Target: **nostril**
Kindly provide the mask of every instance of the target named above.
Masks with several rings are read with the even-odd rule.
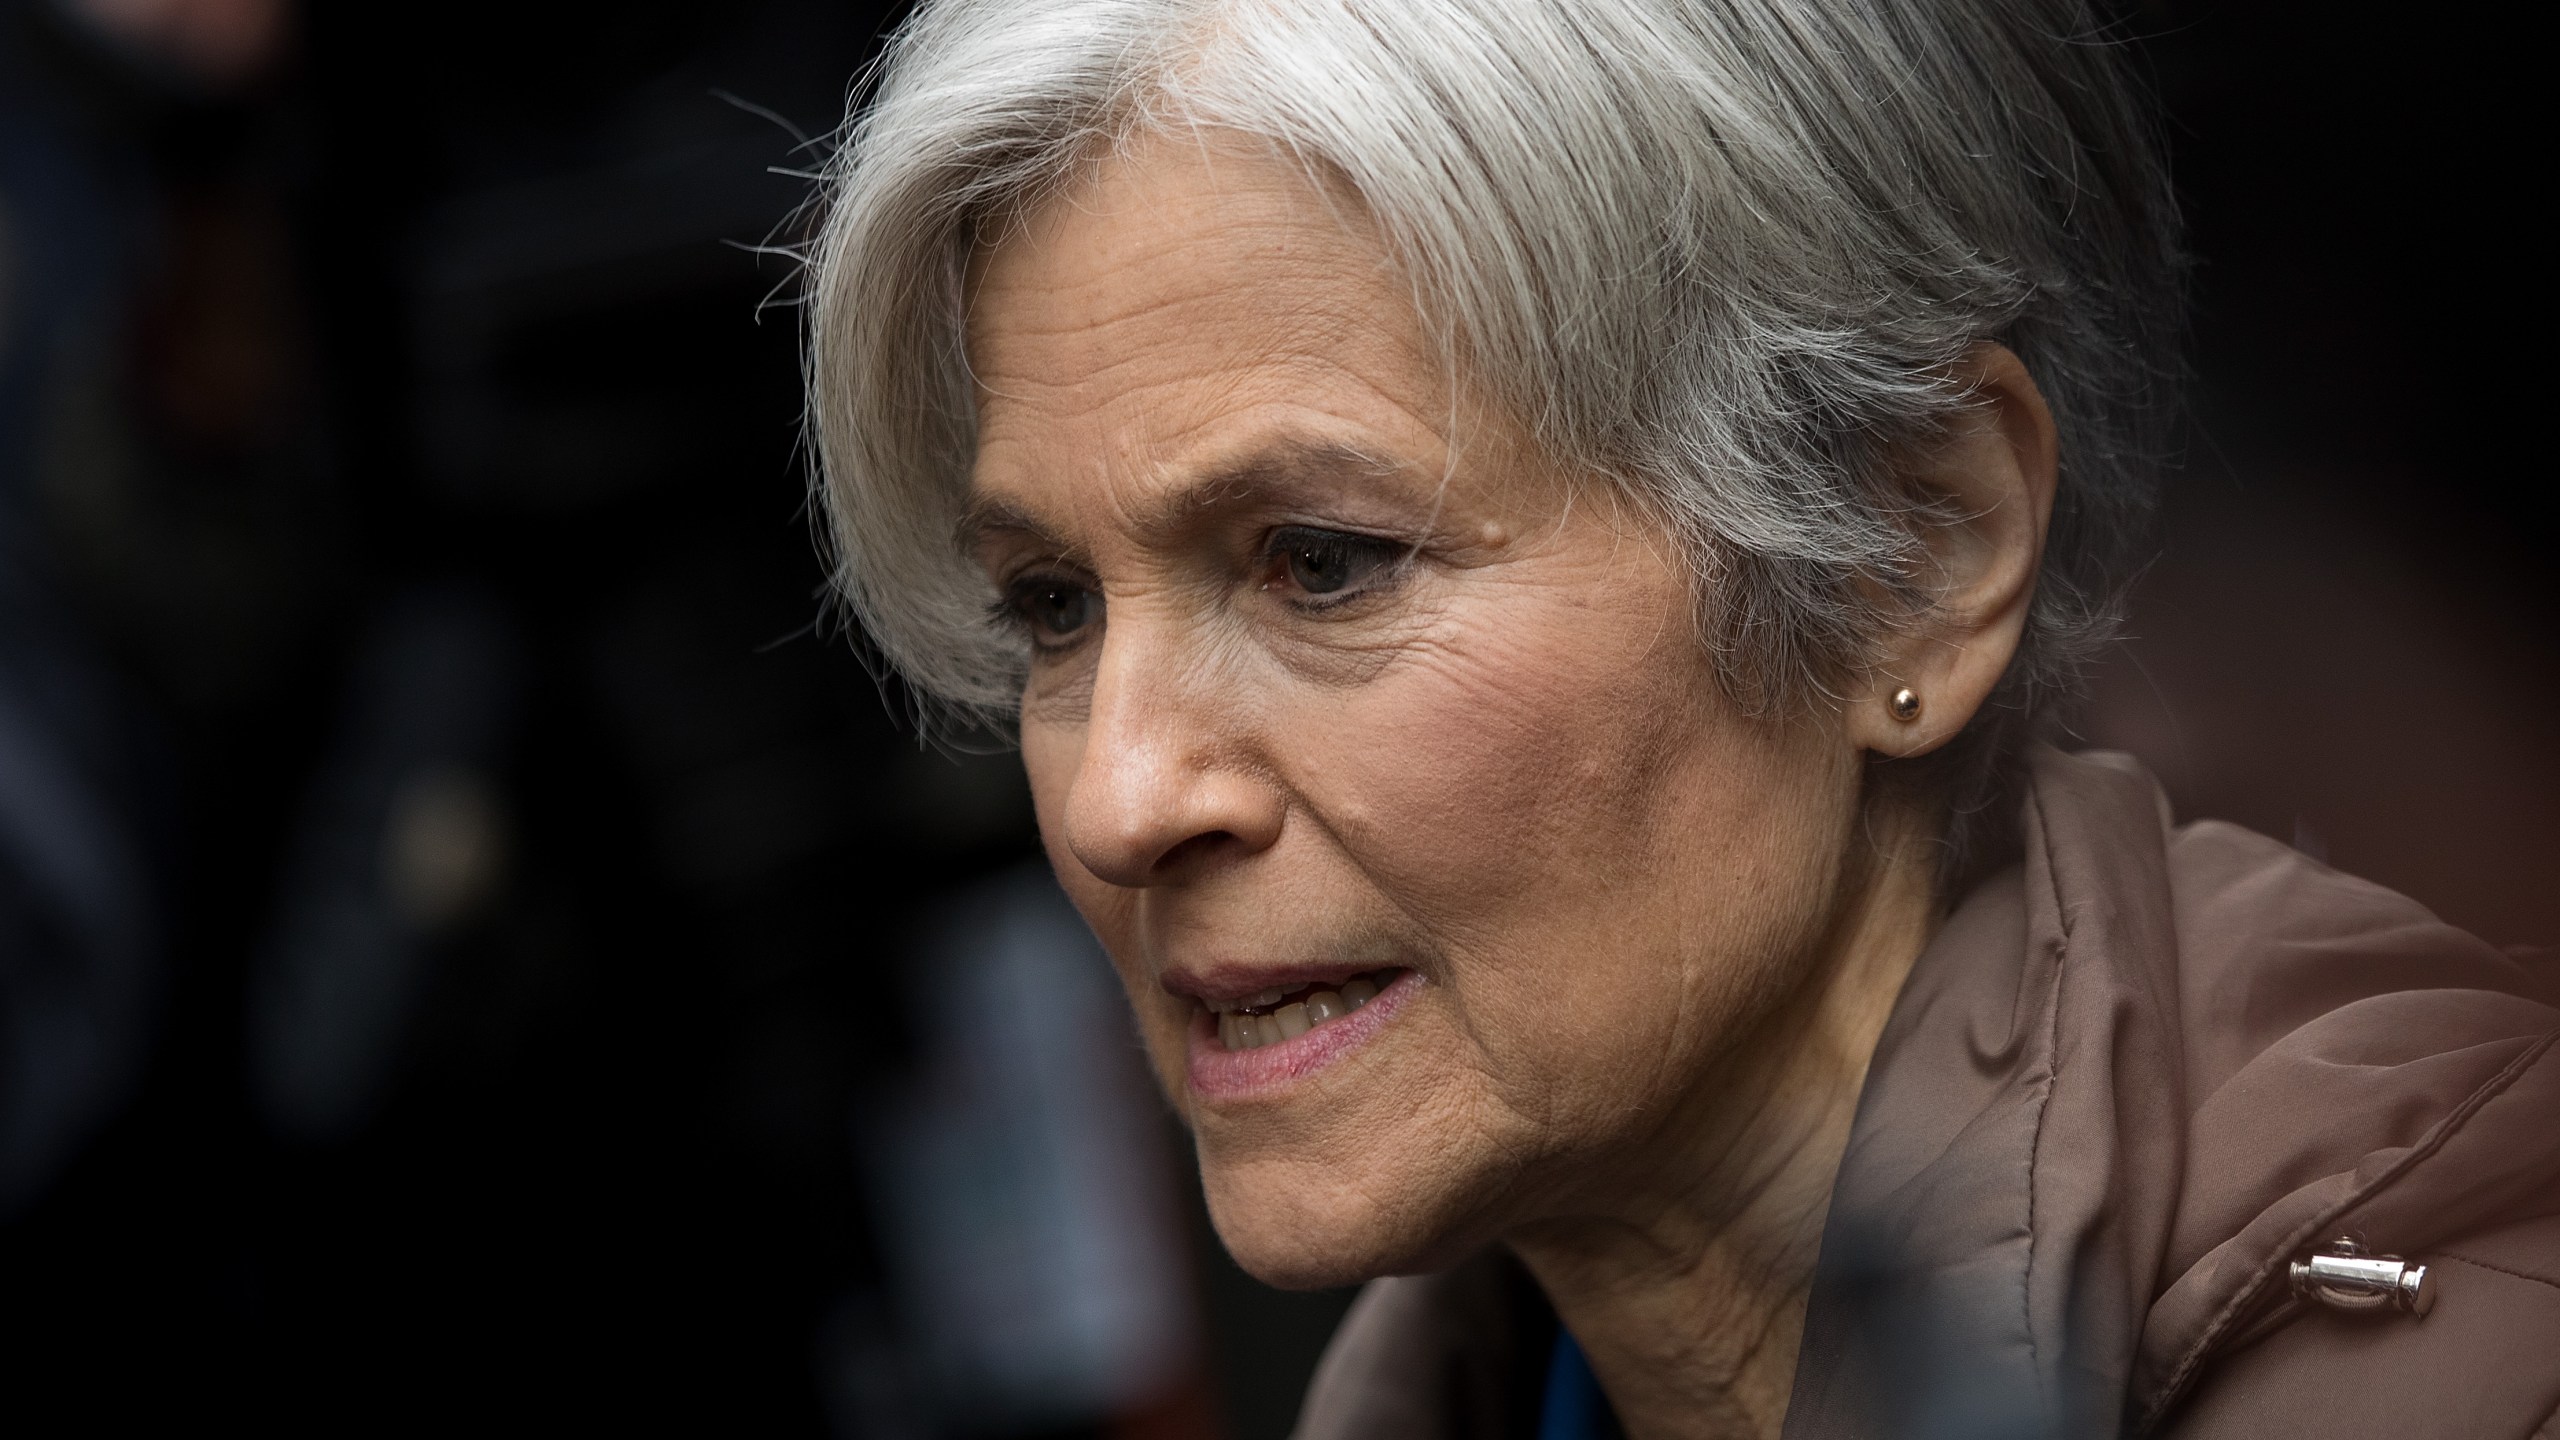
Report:
[[[1220,852],[1240,847],[1242,843],[1239,837],[1228,831],[1220,830],[1190,836],[1175,844],[1158,857],[1153,867],[1158,877],[1170,877],[1213,861]]]

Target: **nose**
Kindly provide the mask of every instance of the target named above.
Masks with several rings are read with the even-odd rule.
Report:
[[[1082,750],[1061,817],[1069,850],[1088,871],[1109,884],[1133,888],[1174,884],[1271,847],[1279,838],[1288,803],[1267,765],[1254,763],[1255,746],[1237,685],[1216,666],[1137,626],[1123,625],[1106,634],[1099,658]]]

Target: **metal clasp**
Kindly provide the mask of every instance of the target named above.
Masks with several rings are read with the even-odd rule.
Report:
[[[2290,1264],[2291,1287],[2296,1295],[2339,1310],[2364,1312],[2394,1309],[2422,1316],[2430,1311],[2436,1297],[2424,1264],[2408,1264],[2398,1257],[2371,1255],[2354,1236],[2343,1236]]]

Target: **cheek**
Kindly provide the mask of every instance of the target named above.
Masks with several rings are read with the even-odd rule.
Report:
[[[1040,834],[1064,882],[1073,861],[1062,850],[1060,821],[1084,742],[1084,727],[1035,720],[1026,716],[1019,728],[1018,741]]]
[[[1669,802],[1662,789],[1710,721],[1702,702],[1704,664],[1644,641],[1651,627],[1571,612],[1563,615],[1504,613],[1454,628],[1440,643],[1348,697],[1329,724],[1304,727],[1323,738],[1298,785],[1362,870],[1437,931],[1466,936],[1493,911],[1544,904],[1560,893],[1639,884],[1651,867],[1648,813]]]
[[[1026,718],[1020,729],[1020,745],[1044,851],[1063,890],[1104,947],[1131,1002],[1137,1023],[1165,1091],[1179,1102],[1185,1091],[1182,1081],[1189,1009],[1165,996],[1144,966],[1137,892],[1098,880],[1067,849],[1060,821],[1083,749],[1086,734],[1082,725],[1046,723]]]
[[[1057,880],[1107,946],[1111,938],[1103,932],[1103,916],[1096,914],[1093,902],[1103,893],[1068,851],[1061,822],[1082,741],[1081,728],[1041,724],[1026,719],[1020,728],[1020,751],[1033,801],[1037,830]]]
[[[1806,798],[1824,789],[1798,742],[1738,717],[1723,699],[1704,656],[1684,646],[1685,619],[1663,619],[1677,597],[1615,615],[1559,606],[1466,630],[1348,699],[1301,785],[1358,870],[1443,955],[1451,1008],[1500,1111],[1527,1123],[1571,1121],[1648,1106],[1712,1050],[1818,928],[1825,893],[1824,832]]]

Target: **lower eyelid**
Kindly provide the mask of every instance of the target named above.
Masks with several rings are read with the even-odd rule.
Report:
[[[1320,595],[1300,595],[1291,597],[1288,603],[1304,611],[1318,612],[1340,608],[1386,595],[1401,587],[1410,567],[1407,557],[1400,551],[1396,558],[1382,564],[1370,578],[1344,590]]]
[[[1062,659],[1084,648],[1098,636],[1102,627],[1098,621],[1079,629],[1074,635],[1059,639],[1044,639],[1036,633],[1027,632],[1030,647],[1035,658]]]

